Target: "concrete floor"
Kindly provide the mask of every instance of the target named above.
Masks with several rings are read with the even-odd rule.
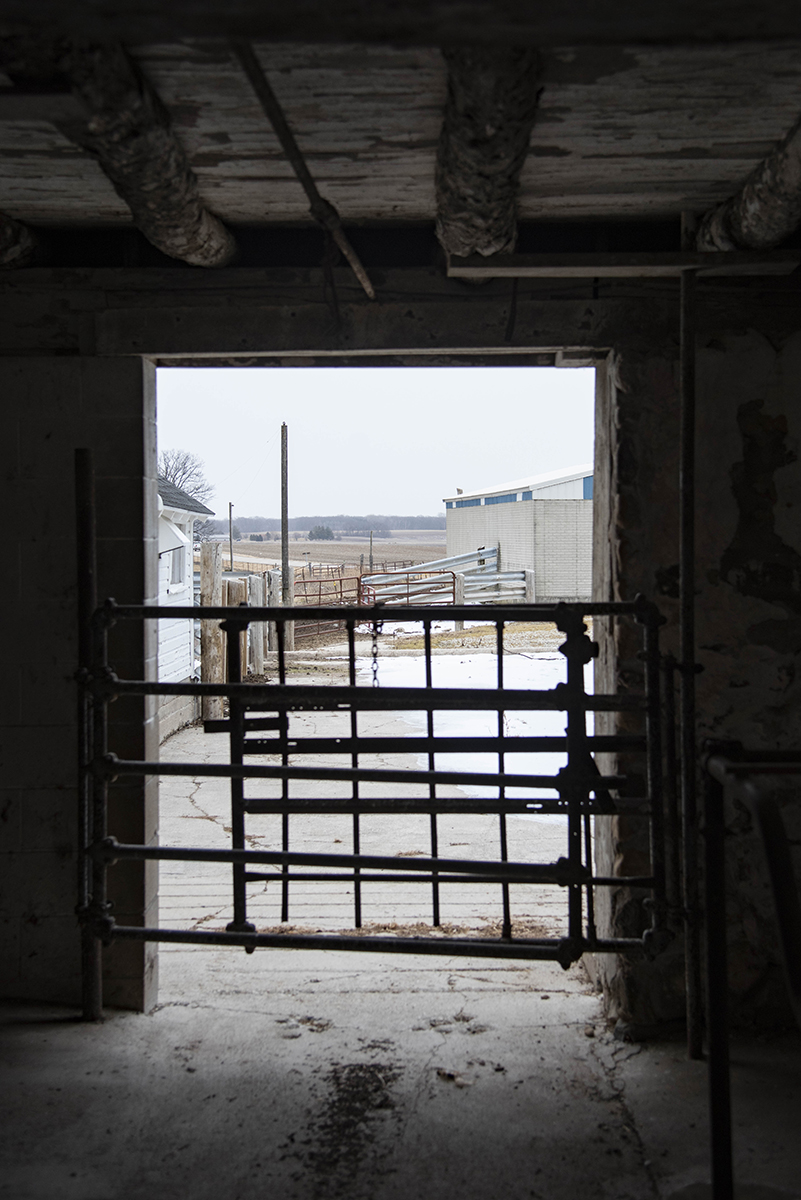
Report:
[[[411,1196],[434,1200],[700,1200],[708,1195],[704,1064],[686,1062],[681,1043],[632,1045],[613,1040],[582,970],[540,964],[290,951],[256,952],[170,948],[161,954],[161,1003],[151,1015],[113,1014],[100,1026],[82,1025],[70,1011],[34,1006],[6,1006],[0,1118],[4,1144],[0,1196],[13,1200],[255,1200],[275,1194],[291,1200],[401,1200]],[[738,1042],[734,1049],[736,1164],[743,1200],[787,1200],[800,1195],[801,1038]]]
[[[681,1042],[635,1046],[614,1039],[583,969],[492,960],[284,950],[255,952],[170,946],[160,953],[160,1005],[149,1015],[115,1013],[99,1026],[80,1024],[74,1012],[37,1006],[6,1006],[0,1109],[2,1144],[0,1198],[14,1200],[259,1200],[276,1194],[288,1200],[697,1200],[709,1196],[705,1064],[687,1062]],[[734,1048],[736,1164],[741,1200],[789,1200],[801,1197],[801,1037],[738,1042]],[[162,787],[161,839],[163,843],[225,846],[230,809],[224,781],[176,779]],[[166,864],[160,879],[163,924],[216,929],[230,919],[230,876],[226,868]],[[290,922],[324,930],[352,923],[352,892],[344,885],[299,885],[293,891]],[[430,920],[428,887],[378,885],[364,897],[367,922]],[[396,817],[365,822],[363,847],[368,853],[427,853],[425,821]],[[442,820],[441,850],[461,856],[497,856],[497,817]],[[490,927],[500,916],[500,888],[451,888],[442,916],[462,928]],[[510,818],[511,856],[546,862],[564,851],[561,824]],[[564,898],[559,889],[515,889],[514,918],[553,935],[563,920]],[[227,740],[188,730],[165,743],[165,758],[224,760]],[[292,844],[300,849],[328,848],[349,835],[319,819],[293,818]],[[278,884],[253,886],[252,916],[261,929],[279,921]],[[278,831],[273,818],[254,820],[248,844],[272,845]],[[311,713],[306,732],[320,732]]]

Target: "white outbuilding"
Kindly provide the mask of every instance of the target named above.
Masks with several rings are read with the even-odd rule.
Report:
[[[489,488],[445,497],[448,557],[461,555],[483,547],[498,547],[500,571],[533,570],[536,602],[571,601],[589,601],[592,593],[592,543],[593,469],[591,463],[575,467],[527,477]]]
[[[158,601],[160,606],[192,606],[194,602],[193,527],[195,521],[215,515],[210,509],[159,475],[158,480],[159,515],[158,520],[159,554]],[[183,619],[159,620],[158,641],[158,677],[160,682],[183,682],[189,680],[195,672],[194,622]],[[165,699],[159,709],[160,731],[162,738],[195,718],[191,697],[171,697]]]

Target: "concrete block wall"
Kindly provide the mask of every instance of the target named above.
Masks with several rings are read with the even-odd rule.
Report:
[[[161,697],[158,706],[159,737],[162,744],[174,733],[188,725],[200,720],[201,714],[201,704],[199,698],[194,696]]]
[[[483,545],[490,547],[500,545],[502,570],[535,570],[536,600],[589,600],[592,593],[592,500],[558,499],[545,501],[521,501],[500,505],[485,505],[447,510],[447,554],[454,555],[470,552]]]
[[[569,500],[530,501],[534,516],[534,565],[537,601],[546,601],[564,599],[589,600],[592,594],[592,500]]]
[[[77,666],[76,560],[73,449],[88,445],[95,455],[98,520],[98,570],[100,594],[127,600],[156,599],[155,379],[152,367],[135,358],[102,359],[74,357],[0,358],[0,390],[5,404],[0,449],[9,568],[3,593],[5,681],[0,693],[2,740],[0,747],[0,958],[2,995],[76,1004],[80,994],[78,927],[74,912],[77,896],[77,695],[73,677]],[[143,945],[119,944],[104,956],[108,1003],[144,1009],[155,986],[154,961]],[[149,840],[157,835],[155,785],[133,780],[112,789],[110,828],[118,837]],[[120,754],[155,754],[158,740],[153,704],[120,699],[110,710],[112,747]],[[128,864],[112,873],[111,895],[119,921],[156,920],[155,872]],[[130,626],[111,631],[119,674],[155,676],[155,632]]]

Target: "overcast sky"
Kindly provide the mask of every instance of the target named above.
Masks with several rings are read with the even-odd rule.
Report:
[[[438,514],[445,510],[441,499],[459,488],[469,491],[593,461],[593,369],[539,368],[336,368],[165,368],[158,371],[159,448],[188,450],[200,456],[216,493],[210,505],[221,518],[232,500],[235,516],[280,516],[280,424],[286,420],[289,432],[289,515]]]

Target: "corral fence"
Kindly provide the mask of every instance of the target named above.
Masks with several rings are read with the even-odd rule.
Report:
[[[497,546],[410,567],[406,562],[403,570],[383,570],[366,575],[342,574],[343,567],[332,567],[329,572],[314,575],[310,567],[290,568],[290,589],[295,609],[361,606],[450,606],[533,603],[534,599],[534,576],[532,571],[500,571]],[[278,607],[281,603],[281,573],[278,568],[265,569],[267,564],[251,562],[239,567],[240,578],[223,577],[226,560],[220,543],[205,543],[200,556],[200,585],[196,599],[201,607],[220,606]],[[277,634],[274,622],[251,622],[242,640],[241,657],[243,675],[263,675],[266,654],[277,649]],[[294,649],[295,643],[346,629],[341,616],[304,618],[299,614],[285,625],[286,649]],[[224,666],[219,634],[199,617],[201,678],[207,682],[224,681]]]
[[[360,583],[360,600],[361,604],[407,605],[411,604],[442,605],[520,603],[534,603],[534,572],[529,570],[500,571],[497,546],[426,563],[409,570],[362,575]]]

